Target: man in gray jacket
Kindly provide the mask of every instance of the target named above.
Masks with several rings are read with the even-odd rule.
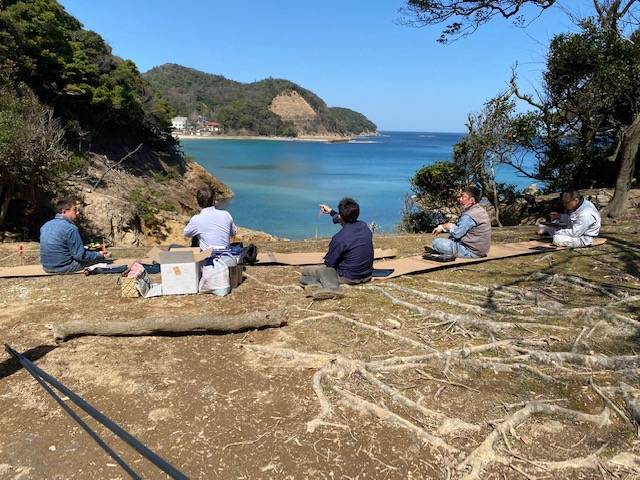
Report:
[[[481,198],[481,190],[474,186],[468,186],[462,190],[458,200],[462,211],[457,224],[451,223],[440,224],[432,232],[434,236],[439,234],[449,232],[449,239],[437,238],[432,241],[432,248],[435,252],[450,257],[476,258],[486,256],[489,250],[491,241],[491,221],[485,209],[478,204]]]
[[[561,201],[566,210],[571,213],[566,214],[562,214],[555,212],[550,213],[551,220],[559,223],[556,225],[539,225],[539,233],[553,235],[553,243],[558,246],[570,247],[574,248],[588,246],[593,243],[593,238],[597,237],[599,233],[601,225],[601,217],[597,209],[593,203],[583,198],[577,190],[573,189],[566,189],[561,194]]]

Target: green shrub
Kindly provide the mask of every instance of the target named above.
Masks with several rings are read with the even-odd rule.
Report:
[[[413,198],[405,195],[403,210],[401,218],[401,222],[398,226],[398,230],[402,232],[413,233],[430,232],[438,225],[447,221],[447,217],[444,212],[437,210],[423,210],[415,203]]]
[[[156,216],[159,211],[152,198],[150,191],[147,189],[136,188],[129,193],[129,200],[133,206],[135,214],[139,217],[147,228],[153,230],[160,226],[160,221]]]
[[[460,189],[464,187],[466,178],[464,170],[456,164],[449,162],[440,162],[425,166],[418,170],[411,180],[411,187],[417,197],[417,202],[422,206],[428,209],[436,210],[445,208],[455,205],[457,196]]]
[[[447,221],[447,217],[443,212],[437,211],[427,211],[418,210],[411,212],[404,212],[402,216],[401,222],[399,229],[401,232],[414,233],[430,232],[438,225]]]
[[[61,172],[67,169],[68,153],[63,143],[64,130],[60,128],[59,121],[53,117],[52,110],[41,104],[28,89],[21,93],[0,86],[0,225],[2,225],[15,200],[19,199],[33,208],[40,193],[53,192],[56,188]]]
[[[165,183],[173,180],[177,180],[181,178],[181,175],[176,167],[166,167],[164,171],[156,173],[153,178],[160,183]]]

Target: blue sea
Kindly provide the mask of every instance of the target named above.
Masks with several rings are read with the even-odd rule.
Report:
[[[234,191],[235,197],[222,206],[232,214],[237,225],[267,232],[280,237],[300,239],[334,235],[339,226],[333,225],[328,215],[320,215],[318,204],[323,203],[335,207],[342,197],[351,196],[359,202],[361,210],[360,220],[379,225],[377,231],[387,233],[395,232],[403,209],[405,195],[411,194],[409,180],[421,166],[452,158],[453,145],[461,139],[462,133],[382,132],[380,136],[358,138],[348,143],[335,143],[258,140],[228,140],[182,139],[181,143],[185,152]],[[499,181],[512,183],[523,189],[532,182],[508,167],[497,170]]]

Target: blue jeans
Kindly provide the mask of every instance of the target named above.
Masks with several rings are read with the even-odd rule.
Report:
[[[435,238],[432,243],[432,249],[442,254],[451,255],[456,257],[469,258],[477,258],[478,256],[473,253],[463,245],[459,242],[455,242],[449,239],[439,238]]]
[[[48,273],[55,273],[60,274],[73,273],[84,269],[83,265],[75,260],[72,260],[72,262],[65,266],[52,269],[47,268],[43,267],[44,271]]]

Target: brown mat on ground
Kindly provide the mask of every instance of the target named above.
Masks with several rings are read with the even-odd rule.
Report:
[[[557,250],[565,250],[569,247],[554,247],[549,243],[537,241],[528,241],[515,243],[493,244],[487,257],[477,258],[458,258],[450,262],[439,262],[421,259],[421,256],[414,256],[375,262],[374,269],[379,270],[393,270],[392,273],[386,276],[374,276],[373,280],[383,280],[397,277],[408,274],[455,267],[465,264],[473,263],[477,263],[506,258],[519,256],[553,252]],[[603,245],[607,239],[599,238],[595,238],[592,246]]]
[[[10,267],[0,267],[0,278],[30,277],[34,277],[54,275],[59,275],[45,272],[40,264],[34,265],[26,265]],[[111,265],[129,265],[135,261],[139,260],[145,263],[145,259],[128,259],[124,258],[122,259],[115,259]],[[80,271],[78,272],[73,272],[73,274],[80,274],[84,272]]]
[[[321,252],[295,253],[277,253],[267,252],[258,254],[258,261],[256,265],[278,264],[300,266],[322,264],[325,253]],[[44,271],[41,265],[27,265],[11,267],[0,267],[0,278],[31,277],[35,277],[53,275]],[[157,253],[161,249],[155,248],[148,251],[146,258],[138,259],[115,259],[112,265],[129,265],[137,260],[143,263],[153,263],[157,258]],[[374,249],[374,259],[382,259],[396,256],[398,250],[392,249]],[[81,271],[74,274],[84,273]]]
[[[315,265],[319,265],[323,263],[326,252],[289,253],[259,252],[256,265],[275,264],[291,265],[296,266]],[[397,256],[397,250],[393,249],[374,249],[374,259],[382,259]]]

